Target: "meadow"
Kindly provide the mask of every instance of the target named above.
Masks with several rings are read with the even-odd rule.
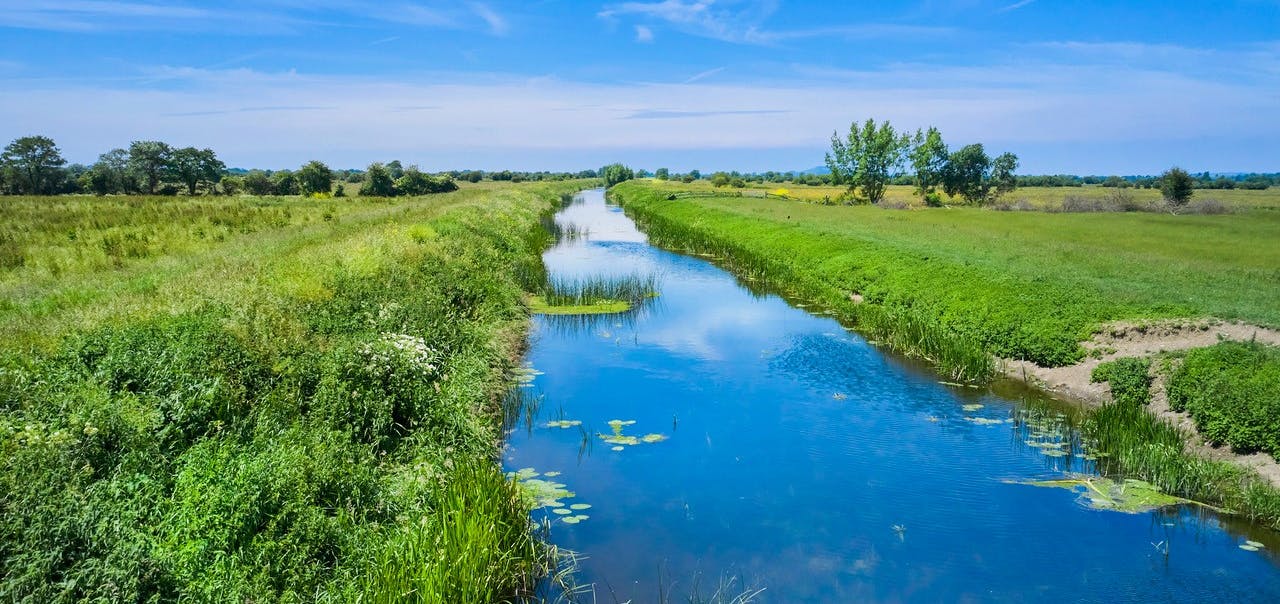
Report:
[[[0,575],[0,600],[23,602],[121,601],[384,602],[495,601],[517,596],[550,567],[546,551],[528,520],[528,503],[494,462],[501,436],[498,403],[516,368],[528,325],[527,295],[546,285],[540,254],[549,238],[539,221],[561,198],[586,182],[486,186],[421,198],[380,199],[69,197],[0,199]]]

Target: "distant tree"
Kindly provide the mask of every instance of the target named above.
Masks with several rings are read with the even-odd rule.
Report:
[[[207,184],[211,186],[219,180],[225,168],[224,163],[216,157],[215,151],[208,149],[199,149],[192,147],[173,150],[170,159],[170,168],[174,176],[187,187],[188,195],[193,196],[197,194],[198,187],[202,184]]]
[[[394,160],[385,165],[390,175],[393,180],[401,178],[404,174],[404,168],[399,160]]]
[[[730,180],[730,186],[737,188],[746,188],[746,182],[743,178],[739,177],[735,177]]]
[[[379,197],[392,197],[396,194],[394,182],[390,172],[387,167],[380,163],[375,163],[368,166],[365,175],[365,182],[360,192],[361,195]]]
[[[715,172],[710,179],[712,186],[718,188],[728,186],[730,183],[730,175],[725,172]]]
[[[244,178],[237,176],[229,175],[225,175],[219,181],[223,194],[230,196],[238,194],[244,188]]]
[[[329,167],[322,162],[313,160],[301,167],[297,173],[297,177],[300,190],[303,195],[311,195],[317,193],[329,194],[332,188],[333,174]]]
[[[404,170],[402,177],[395,181],[395,189],[397,193],[411,196],[415,196],[439,193],[457,190],[457,184],[447,175],[437,177],[421,172],[417,166],[412,165]]]
[[[168,144],[158,141],[135,141],[130,144],[129,151],[129,167],[138,174],[146,186],[146,193],[155,194],[158,186],[164,179],[170,167],[172,149]]]
[[[668,168],[660,168],[655,171],[655,175],[654,175],[657,180],[666,181],[670,179],[670,173]]]
[[[843,141],[837,132],[832,134],[832,149],[826,156],[826,163],[831,172],[832,180],[838,184],[847,184],[851,193],[857,188],[868,201],[876,203],[882,199],[891,175],[902,163],[910,140],[905,136],[899,136],[888,121],[878,125],[874,119],[868,119],[860,129],[855,121]]]
[[[1194,183],[1192,177],[1184,170],[1178,167],[1173,167],[1162,174],[1160,178],[1160,187],[1164,200],[1175,209],[1186,205],[1192,197]]]
[[[624,165],[619,163],[614,163],[602,168],[601,173],[605,181],[606,187],[611,187],[622,182],[633,179],[635,174],[631,169]]]
[[[245,191],[252,195],[260,196],[271,195],[273,192],[273,184],[271,179],[266,172],[259,170],[252,170],[244,176],[243,183]]]
[[[689,172],[688,174],[694,181],[702,179],[702,175],[699,170],[695,169]]]
[[[272,174],[271,179],[271,190],[273,195],[296,195],[301,194],[297,177],[291,170],[281,170]]]
[[[1019,163],[1016,155],[1006,152],[997,157],[992,162],[988,182],[997,195],[1008,194],[1017,188],[1017,179],[1014,173],[1017,169]]]
[[[0,156],[0,163],[13,181],[11,186],[19,192],[32,195],[54,194],[62,176],[60,170],[66,162],[53,140],[43,136],[29,136],[16,139],[6,146]]]
[[[916,193],[922,197],[927,197],[935,192],[937,187],[942,184],[942,178],[948,161],[949,151],[939,131],[931,126],[926,132],[917,131],[912,141],[912,145],[908,154],[915,176]]]
[[[981,144],[970,144],[949,155],[943,178],[944,192],[951,197],[961,196],[970,203],[981,203],[988,198],[990,183],[987,177],[987,173],[991,166],[991,161]]]

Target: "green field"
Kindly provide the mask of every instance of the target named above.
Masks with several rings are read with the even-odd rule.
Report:
[[[1056,366],[1077,362],[1085,353],[1078,343],[1109,321],[1145,319],[1214,317],[1272,326],[1280,325],[1280,212],[1261,209],[1216,216],[1151,213],[1084,213],[1004,212],[968,207],[893,210],[872,206],[832,206],[785,200],[741,197],[696,197],[667,200],[672,185],[636,181],[613,189],[615,197],[650,227],[651,234],[679,245],[693,238],[719,247],[722,254],[757,267],[762,278],[786,275],[781,281],[812,296],[825,298],[859,316],[879,312],[937,323],[930,342],[901,343],[946,365],[947,340],[959,340],[988,354]],[[863,305],[849,302],[851,292],[862,297]]]
[[[0,522],[0,601],[293,601],[440,602],[491,601],[517,594],[545,569],[546,558],[529,525],[527,503],[493,462],[500,436],[497,406],[525,340],[527,293],[543,286],[540,252],[548,241],[539,218],[582,182],[539,185],[488,185],[430,197],[386,199],[60,197],[0,199]]]

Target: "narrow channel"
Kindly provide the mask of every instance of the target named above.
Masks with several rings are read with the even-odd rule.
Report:
[[[696,586],[705,598],[729,581],[728,593],[764,588],[754,602],[978,601],[1221,602],[1280,602],[1277,535],[1191,504],[1132,513],[1100,508],[1083,488],[1052,488],[1045,482],[1075,477],[1090,466],[1072,447],[1043,446],[1056,416],[1051,406],[1034,405],[1002,391],[951,386],[927,369],[886,354],[833,319],[792,305],[778,295],[755,293],[709,261],[654,248],[621,209],[606,202],[603,190],[589,190],[557,214],[557,223],[580,236],[564,238],[543,255],[548,270],[557,277],[657,274],[661,295],[628,315],[535,318],[525,398],[539,402],[509,435],[503,463],[519,479],[548,491],[533,518],[549,522],[552,543],[580,554],[578,582],[594,586],[594,602],[683,601]]]

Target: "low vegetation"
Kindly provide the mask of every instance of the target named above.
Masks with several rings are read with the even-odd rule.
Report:
[[[1223,342],[1214,346],[1190,351],[1172,373],[1168,385],[1169,403],[1174,410],[1186,412],[1193,418],[1201,434],[1210,442],[1227,445],[1239,452],[1263,451],[1280,458],[1280,349],[1255,342]]]
[[[297,198],[210,198],[199,203],[156,197],[3,200],[5,239],[11,257],[0,276],[0,578],[0,599],[7,601],[253,601],[480,602],[516,596],[547,568],[521,496],[493,462],[500,433],[496,402],[521,347],[528,318],[523,296],[541,286],[540,253],[548,238],[538,220],[559,195],[580,185],[474,188],[428,199],[319,202]]]

